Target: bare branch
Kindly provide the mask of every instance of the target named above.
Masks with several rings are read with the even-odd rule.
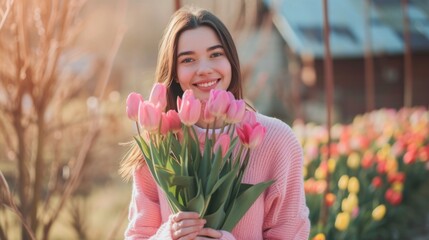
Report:
[[[0,171],[0,203],[9,209],[18,216],[18,217],[24,226],[32,240],[36,240],[35,236],[33,232],[29,226],[27,222],[17,207],[14,201],[13,195],[11,193],[9,187],[5,178],[1,170]]]
[[[6,10],[2,14],[0,21],[0,33],[2,29],[6,20],[11,9],[13,4],[14,0],[7,0],[6,3]]]

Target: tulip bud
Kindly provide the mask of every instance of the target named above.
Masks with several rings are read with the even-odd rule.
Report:
[[[336,159],[334,158],[330,158],[328,161],[328,169],[330,173],[333,173],[335,171],[336,165]]]
[[[201,102],[197,99],[195,98],[193,93],[192,90],[186,90],[183,95],[183,99],[178,98],[178,103],[179,111],[178,113],[181,120],[186,126],[191,126],[195,124],[199,119],[201,111]]]
[[[177,112],[173,110],[168,110],[166,114],[166,119],[169,123],[169,129],[174,133],[176,133],[181,130],[182,123],[181,122],[179,116]]]
[[[347,166],[352,169],[357,169],[359,167],[360,163],[360,159],[359,155],[355,152],[354,152],[350,154],[347,160]]]
[[[151,133],[155,132],[158,130],[161,119],[161,111],[155,107],[152,103],[145,101],[144,102],[140,102],[138,114],[138,121],[141,127]]]
[[[162,111],[166,108],[167,104],[166,92],[167,90],[165,85],[160,83],[156,83],[153,87],[150,94],[149,101],[150,102],[158,109]]]
[[[342,175],[339,180],[338,182],[338,186],[340,190],[346,190],[348,185],[349,178],[350,177],[346,175]]]
[[[229,106],[230,102],[229,103],[230,100],[226,91],[224,90],[220,90],[212,89],[210,92],[209,100],[208,98],[206,109],[207,107],[209,112],[214,116],[220,118],[225,118],[227,110]]]
[[[126,111],[129,119],[130,118],[132,120],[137,122],[138,120],[138,115],[139,105],[142,100],[143,102],[143,98],[140,94],[133,92],[129,94],[126,101]]]
[[[386,210],[386,206],[382,204],[378,206],[372,211],[372,218],[376,221],[380,221],[385,216]]]
[[[336,199],[336,195],[332,193],[327,193],[325,196],[325,202],[328,207],[332,206],[334,203]]]
[[[255,123],[252,127],[250,124],[246,123],[236,129],[237,133],[242,144],[246,147],[250,148],[250,149],[254,148],[259,145],[262,141],[264,137],[266,132],[266,128],[259,123]]]
[[[319,234],[315,235],[316,236],[311,239],[313,240],[325,240],[326,238],[324,234],[322,233],[317,233]]]
[[[348,186],[348,191],[351,193],[357,193],[359,192],[360,184],[359,186],[359,181],[356,177],[352,177],[349,179]]]
[[[350,219],[350,214],[345,212],[342,212],[338,214],[335,221],[335,228],[340,231],[343,231],[347,229],[349,225]]]
[[[233,124],[238,123],[242,121],[245,113],[246,104],[245,104],[244,100],[236,100],[231,92],[227,92],[229,97],[229,106],[226,113],[226,117],[225,122]]]
[[[374,177],[371,183],[373,187],[374,186],[376,188],[382,187],[381,186],[383,182],[382,183],[382,178],[379,176],[375,176],[377,177]]]

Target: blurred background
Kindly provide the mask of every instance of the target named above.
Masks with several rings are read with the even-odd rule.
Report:
[[[209,9],[227,25],[236,41],[241,61],[246,98],[259,112],[279,118],[292,126],[303,146],[305,159],[304,175],[312,223],[311,239],[429,239],[428,209],[424,202],[428,196],[429,116],[428,111],[429,67],[429,2],[425,0],[272,0],[202,1],[168,0],[161,1],[139,0],[118,1],[110,0],[80,0],[68,1],[46,0],[0,0],[0,239],[121,239],[127,223],[127,213],[132,184],[120,178],[118,171],[119,164],[127,149],[124,144],[131,140],[134,126],[125,115],[125,101],[129,92],[136,91],[147,97],[153,83],[159,42],[172,13],[181,6],[192,5]],[[359,178],[360,190],[339,188],[338,182],[343,175]],[[382,204],[388,210],[374,218],[373,210]],[[345,212],[348,217],[337,223],[338,216]],[[381,185],[373,185],[373,179],[380,177]]]

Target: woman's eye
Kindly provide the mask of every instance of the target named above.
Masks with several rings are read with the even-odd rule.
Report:
[[[180,61],[182,63],[187,63],[195,61],[191,58],[185,58]]]
[[[210,55],[213,57],[218,57],[223,55],[224,54],[220,52],[216,52]]]

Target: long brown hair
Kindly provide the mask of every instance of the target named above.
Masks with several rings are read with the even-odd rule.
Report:
[[[173,109],[177,110],[176,102],[178,97],[183,95],[183,91],[177,81],[177,47],[180,36],[184,31],[194,29],[203,26],[211,27],[218,36],[224,49],[226,56],[230,62],[232,75],[230,85],[227,90],[233,93],[236,99],[243,99],[240,65],[237,50],[231,34],[221,20],[209,11],[203,9],[192,7],[184,7],[175,12],[171,18],[169,23],[164,32],[159,49],[157,66],[155,76],[157,82],[164,83],[167,87],[167,109]],[[128,179],[136,167],[143,162],[141,152],[132,140],[131,148],[122,161],[120,169],[120,174],[124,177]]]

